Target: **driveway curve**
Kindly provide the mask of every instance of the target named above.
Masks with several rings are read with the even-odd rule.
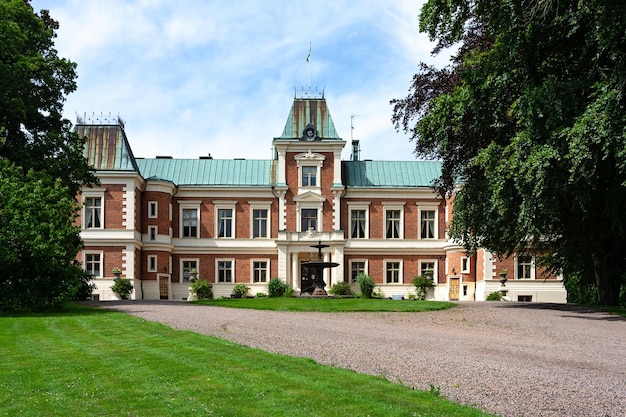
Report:
[[[462,303],[453,309],[423,313],[302,313],[263,311],[200,306],[183,302],[153,301],[126,301],[122,302],[101,302],[96,305],[166,324],[174,328],[188,330],[276,353],[311,358],[321,363],[388,378],[419,389],[428,390],[431,384],[451,400],[505,416],[571,416],[626,417],[626,319],[580,306],[555,304],[490,302]]]

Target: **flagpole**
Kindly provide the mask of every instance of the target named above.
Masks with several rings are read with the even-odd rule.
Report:
[[[311,48],[312,46],[310,41],[310,45],[309,52],[307,58],[309,73],[309,79],[308,86],[309,92],[310,94],[311,88]]]

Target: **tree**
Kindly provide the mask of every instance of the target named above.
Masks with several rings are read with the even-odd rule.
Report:
[[[454,215],[450,228],[451,236],[472,251],[482,246],[501,255],[523,252],[542,254],[540,260],[553,271],[563,271],[567,283],[588,286],[592,276],[599,304],[616,305],[620,303],[620,290],[626,289],[626,215],[626,99],[624,95],[626,66],[626,5],[610,0],[495,1],[485,0],[429,0],[421,10],[420,29],[438,42],[435,53],[455,44],[458,49],[447,68],[439,69],[422,64],[406,98],[392,101],[394,108],[392,119],[398,128],[409,132],[415,141],[417,154],[443,159],[442,175],[436,186],[442,194],[455,195]]]
[[[80,245],[79,232],[80,228],[71,224],[76,216],[77,204],[73,197],[69,196],[67,190],[60,179],[53,179],[44,172],[31,170],[25,173],[22,168],[17,167],[5,159],[0,161],[0,264],[2,268],[0,275],[0,311],[45,310],[59,307],[75,297],[89,281],[84,272],[74,261],[77,249]]]
[[[0,3],[0,115],[0,263],[3,269],[0,275],[0,309],[40,310],[61,305],[73,296],[89,287],[88,278],[73,260],[81,247],[79,229],[73,226],[78,207],[75,198],[82,185],[95,184],[97,180],[83,155],[84,140],[71,131],[71,123],[61,116],[65,96],[75,90],[76,64],[57,56],[53,41],[58,25],[45,10],[38,16],[26,0],[5,0]]]

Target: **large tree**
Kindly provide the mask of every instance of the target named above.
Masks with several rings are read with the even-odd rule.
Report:
[[[37,15],[26,0],[2,0],[0,5],[0,177],[2,200],[0,207],[0,257],[3,269],[0,275],[1,308],[39,309],[62,303],[80,287],[83,277],[72,261],[81,247],[79,232],[72,224],[78,206],[68,203],[74,200],[82,185],[98,182],[83,155],[84,140],[72,131],[71,123],[61,115],[66,95],[76,89],[76,64],[60,57],[54,47],[55,30],[59,27],[44,9]]]
[[[614,0],[431,0],[422,7],[419,29],[438,42],[435,53],[453,45],[457,48],[448,67],[439,69],[422,64],[406,98],[392,101],[395,126],[411,133],[418,154],[443,160],[443,173],[437,186],[441,193],[456,193],[451,235],[471,251],[482,246],[504,256],[521,251],[547,255],[540,259],[555,271],[563,271],[567,284],[595,285],[599,304],[618,305],[626,280],[626,82],[626,5]]]

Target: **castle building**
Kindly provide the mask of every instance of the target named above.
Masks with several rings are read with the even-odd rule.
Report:
[[[278,276],[294,289],[295,295],[311,293],[316,284],[306,269],[306,261],[318,260],[318,250],[311,246],[323,242],[322,260],[339,264],[323,271],[327,290],[336,282],[347,281],[357,291],[356,278],[361,272],[372,276],[382,296],[408,298],[416,294],[412,279],[432,270],[435,287],[428,294],[429,300],[482,300],[501,287],[499,271],[508,269],[507,294],[513,301],[566,302],[566,294],[561,277],[546,274],[531,257],[522,255],[500,260],[484,249],[468,257],[463,247],[448,239],[446,228],[452,217],[452,202],[437,195],[430,187],[442,168],[439,161],[387,161],[359,160],[359,142],[353,140],[351,160],[340,159],[346,143],[337,133],[324,96],[316,97],[295,97],[282,134],[273,139],[274,158],[267,160],[234,159],[222,160],[208,156],[195,159],[135,158],[121,120],[106,118],[79,119],[75,130],[87,138],[86,157],[100,179],[100,186],[84,187],[78,198],[83,207],[79,220],[84,247],[78,256],[85,269],[95,276],[94,298],[107,301],[116,297],[111,290],[115,268],[120,268],[121,276],[134,282],[133,299],[187,300],[190,278],[195,274],[212,283],[215,297],[230,296],[234,285],[242,282],[251,288],[251,294],[266,293],[269,280]]]

